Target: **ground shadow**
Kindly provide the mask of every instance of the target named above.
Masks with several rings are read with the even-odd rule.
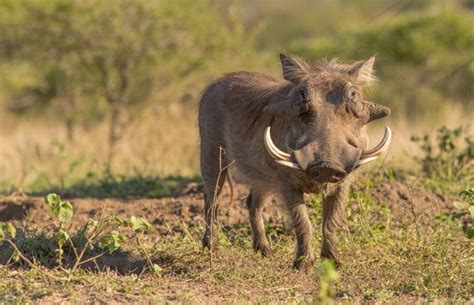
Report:
[[[101,256],[79,266],[80,269],[87,270],[95,273],[98,272],[114,271],[121,275],[136,274],[141,274],[150,271],[148,260],[142,257],[139,257],[127,251],[118,251],[114,253],[106,253]],[[165,269],[170,273],[182,273],[186,271],[182,266],[174,266],[177,258],[170,254],[164,252],[151,256],[151,262]],[[9,267],[14,269],[19,268],[30,268],[33,267],[24,262],[15,263],[11,258],[13,253],[13,249],[5,244],[0,246],[0,265],[8,265]],[[85,261],[98,255],[98,253],[94,251],[90,251],[84,255],[82,261]],[[72,257],[65,257],[65,261],[69,261],[62,266],[66,269],[70,269],[73,265]],[[54,264],[37,264],[52,270],[58,266]],[[31,255],[28,255],[31,260]]]
[[[163,177],[149,176],[137,176],[135,177],[108,177],[100,179],[86,179],[66,187],[62,187],[56,186],[28,193],[28,195],[35,196],[44,196],[50,193],[56,193],[65,198],[95,198],[99,199],[108,198],[157,198],[173,196],[179,196],[186,187],[191,183],[200,181],[200,178],[196,176],[192,177],[172,176]]]
[[[96,242],[94,246],[87,249],[80,260],[79,268],[93,272],[102,272],[110,270],[114,271],[121,275],[134,274],[139,274],[150,271],[150,263],[145,256],[125,250],[119,249],[112,253],[100,250]],[[57,242],[50,236],[42,232],[32,233],[18,227],[16,237],[12,241],[21,252],[24,257],[30,262],[34,262],[35,266],[41,266],[50,269],[58,268],[57,255]],[[187,269],[178,263],[178,257],[173,254],[166,251],[158,251],[150,257],[152,263],[164,268],[170,273],[185,273]],[[0,242],[0,266],[4,265],[10,268],[33,268],[24,258],[17,261],[13,259],[14,249],[8,242]],[[77,263],[77,257],[75,253],[81,253],[83,247],[73,248],[68,244],[63,244],[62,267],[65,269],[71,269]],[[74,244],[78,243],[73,235]]]
[[[0,209],[0,222],[4,222],[15,221],[23,220],[27,215],[29,210],[33,207],[33,204],[28,202],[17,203],[12,201],[8,201],[4,202],[1,202]]]

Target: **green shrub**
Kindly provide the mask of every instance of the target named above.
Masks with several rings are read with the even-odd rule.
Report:
[[[421,164],[422,171],[427,179],[427,184],[435,188],[439,188],[445,190],[451,190],[457,193],[462,189],[466,188],[474,182],[474,138],[468,133],[467,129],[460,127],[453,129],[443,127],[437,130],[436,138],[432,139],[430,135],[426,134],[422,136],[413,136],[410,140],[418,144],[423,154],[415,159]]]

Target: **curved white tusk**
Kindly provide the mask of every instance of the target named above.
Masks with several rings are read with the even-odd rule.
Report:
[[[285,166],[297,169],[301,169],[299,165],[296,163],[290,161],[290,159],[291,155],[282,151],[276,147],[271,138],[270,130],[270,126],[266,128],[264,135],[264,141],[265,147],[272,158],[278,163]]]
[[[275,160],[275,162],[285,166],[290,167],[296,169],[301,169],[301,167],[296,163],[291,162],[289,161]]]
[[[390,128],[389,127],[385,127],[384,137],[378,145],[371,149],[363,152],[357,165],[358,166],[367,163],[376,159],[381,155],[386,152],[391,142],[392,136],[392,132]]]
[[[282,151],[276,147],[271,138],[270,129],[270,127],[267,127],[265,131],[265,143],[268,150],[270,150],[270,153],[276,157],[281,160],[288,160],[290,159],[291,155]]]

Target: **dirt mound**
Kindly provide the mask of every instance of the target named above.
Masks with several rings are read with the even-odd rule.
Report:
[[[415,221],[419,224],[423,225],[427,225],[432,222],[435,217],[441,214],[449,214],[454,212],[453,207],[453,200],[439,193],[430,191],[417,187],[413,187],[406,183],[395,180],[386,179],[381,183],[376,185],[369,191],[371,196],[377,203],[386,205],[400,224],[404,224]],[[354,188],[363,190],[368,188],[357,184]]]
[[[158,234],[165,234],[182,231],[184,225],[191,227],[204,224],[203,215],[203,188],[201,184],[193,182],[176,192],[170,197],[156,199],[142,198],[123,199],[73,198],[69,200],[74,204],[75,213],[72,226],[82,225],[104,208],[107,215],[129,216],[133,215],[144,217],[155,227]],[[426,224],[432,221],[435,215],[453,213],[452,200],[443,195],[417,188],[411,187],[399,181],[386,179],[382,182],[370,188],[359,183],[354,186],[355,190],[367,191],[377,204],[386,205],[400,222],[411,221],[415,218],[419,224]],[[0,197],[0,221],[11,221],[18,225],[26,221],[31,228],[42,228],[50,226],[53,220],[49,213],[48,208],[42,197],[14,196]],[[224,224],[248,223],[247,212],[245,205],[245,198],[248,190],[242,185],[236,185],[234,192],[234,200],[230,203],[229,189],[225,188],[221,197],[220,221]],[[265,212],[267,218],[272,221],[281,220],[283,212],[277,206],[267,206]]]

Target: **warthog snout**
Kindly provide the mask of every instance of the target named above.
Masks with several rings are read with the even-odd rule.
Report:
[[[323,183],[329,182],[334,183],[339,182],[344,179],[346,175],[346,171],[336,165],[332,163],[328,162],[319,161],[311,165],[307,170],[308,173],[312,179],[318,182]]]

